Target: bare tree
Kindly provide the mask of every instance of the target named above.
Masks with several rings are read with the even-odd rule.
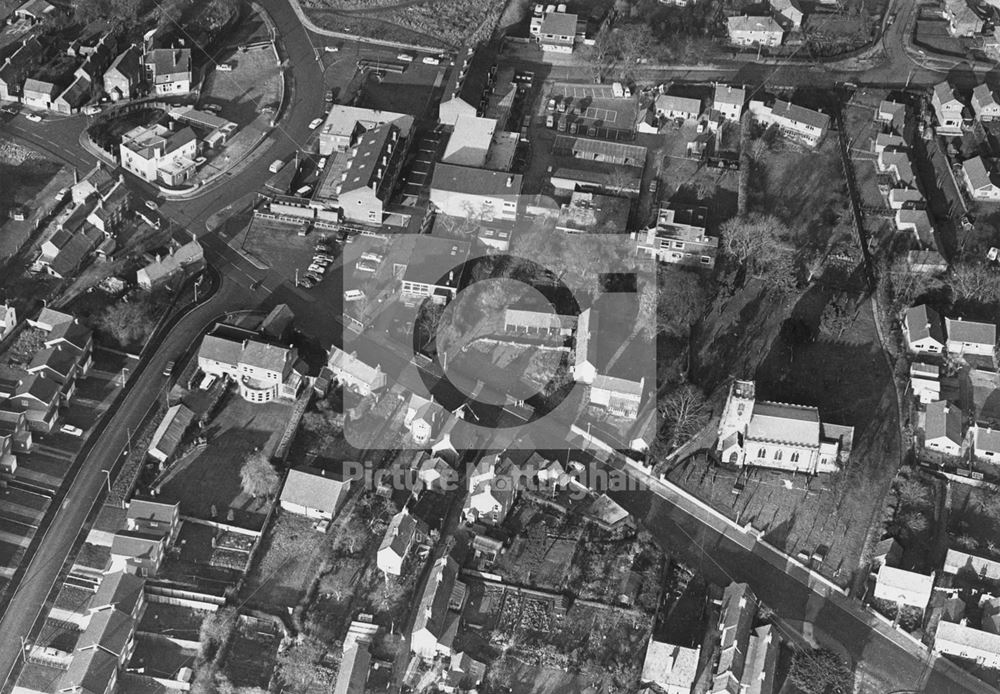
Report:
[[[640,60],[648,57],[655,43],[655,38],[649,25],[644,23],[626,25],[615,31],[618,45],[618,52],[622,61],[622,75],[626,78],[632,77],[635,67]]]
[[[305,691],[316,685],[324,687],[328,685],[332,674],[329,669],[322,665],[322,661],[327,652],[326,646],[318,639],[308,635],[302,641],[291,646],[277,655],[277,669],[280,680],[293,691],[298,692]],[[332,649],[331,653],[337,653],[336,649]]]
[[[241,485],[244,492],[255,498],[262,496],[270,496],[277,492],[280,481],[278,474],[265,455],[259,451],[254,451],[246,457],[241,469]]]
[[[610,25],[605,23],[595,36],[594,43],[589,52],[589,62],[593,76],[596,82],[603,82],[608,73],[614,69],[616,61],[616,42]]]
[[[987,265],[976,263],[959,263],[952,266],[948,278],[948,282],[956,299],[972,301],[983,303],[994,303],[1000,300],[1000,273]]]
[[[663,426],[668,438],[667,450],[671,451],[681,442],[697,434],[708,422],[710,414],[710,406],[700,389],[690,384],[685,384],[671,393],[658,404],[658,409],[663,421]]]
[[[907,508],[921,508],[926,506],[930,500],[929,492],[926,486],[917,479],[909,478],[904,478],[899,480],[896,486],[896,490],[900,503]]]

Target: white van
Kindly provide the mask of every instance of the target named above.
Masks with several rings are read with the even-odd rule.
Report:
[[[284,167],[285,163],[282,159],[276,159],[269,167],[269,171],[272,173],[277,173]]]
[[[311,185],[305,185],[296,190],[296,195],[299,197],[306,197],[312,192],[313,188]]]
[[[354,289],[352,290],[348,290],[344,292],[344,300],[348,302],[356,301],[364,299],[365,295],[363,291]]]

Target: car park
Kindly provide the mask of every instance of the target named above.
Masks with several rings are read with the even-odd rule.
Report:
[[[298,284],[308,289],[313,287],[317,284],[314,280],[307,276],[298,280]]]
[[[60,427],[60,431],[71,436],[78,437],[82,436],[83,432],[81,428],[73,426],[68,424],[65,424]]]
[[[309,124],[309,129],[314,130],[322,124],[323,120],[322,118],[314,118]]]
[[[314,273],[321,276],[325,273],[326,268],[320,265],[314,264],[310,265],[307,269],[307,273]]]
[[[305,277],[310,280],[315,284],[319,284],[323,279],[323,275],[313,272],[307,272]]]
[[[25,116],[28,121],[37,123],[42,122],[43,118],[41,115],[33,113],[29,113]]]

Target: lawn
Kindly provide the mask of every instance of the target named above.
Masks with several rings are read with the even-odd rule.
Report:
[[[242,52],[229,50],[218,57],[218,62],[229,62],[234,67],[231,72],[211,71],[206,78],[201,93],[201,104],[218,104],[222,106],[221,116],[242,126],[254,120],[267,107],[277,109],[281,90],[281,72],[276,64],[273,49],[268,45]]]
[[[41,200],[41,204],[34,204],[35,199],[57,175],[62,168],[59,163],[47,159],[36,152],[9,140],[0,140],[0,180],[5,183],[0,189],[0,219],[4,220],[0,228],[0,259],[4,259],[17,251],[29,237],[31,231],[30,220],[37,219],[36,208],[51,207],[50,200]],[[29,217],[24,221],[17,221],[10,218],[10,211],[16,205],[24,205]],[[72,183],[71,176],[68,171],[60,180],[64,186]],[[49,186],[50,191],[55,187]]]
[[[228,399],[214,419],[210,420],[203,433],[209,441],[204,449],[185,461],[185,467],[164,482],[159,495],[165,500],[178,501],[182,507],[180,513],[206,519],[215,519],[255,530],[261,529],[268,506],[268,500],[251,498],[242,491],[240,481],[240,470],[247,455],[261,449],[268,457],[274,449],[283,431],[290,412],[290,404],[276,402],[257,404],[248,403],[231,390]]]
[[[280,511],[259,548],[255,562],[247,576],[241,598],[254,605],[285,608],[294,607],[303,597],[321,562],[320,550],[325,536],[313,528],[314,522],[300,516]]]

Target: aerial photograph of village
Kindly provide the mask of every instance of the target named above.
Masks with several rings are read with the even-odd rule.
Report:
[[[0,694],[1000,694],[1000,0],[18,0],[0,0]]]

